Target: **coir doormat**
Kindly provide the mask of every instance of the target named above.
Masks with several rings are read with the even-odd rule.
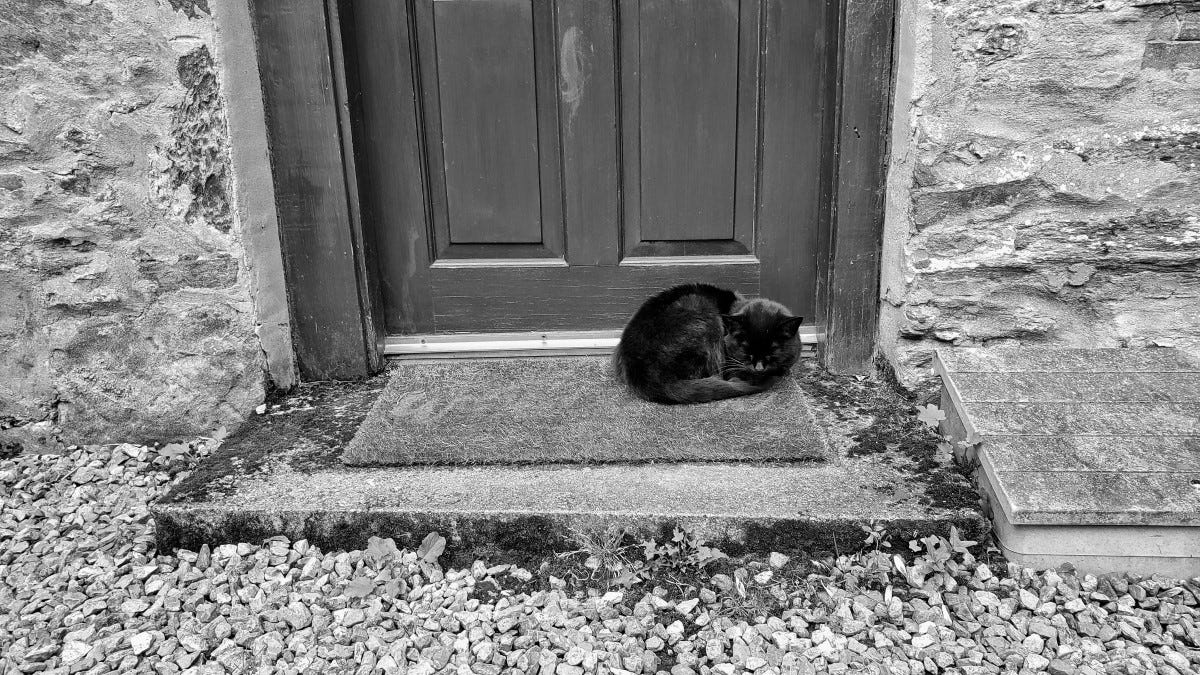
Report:
[[[393,364],[390,381],[342,456],[349,465],[452,465],[677,461],[824,461],[828,454],[826,438],[814,422],[809,401],[795,379],[788,378],[766,393],[706,404],[667,406],[636,399],[611,375],[608,357],[585,356],[411,361]]]

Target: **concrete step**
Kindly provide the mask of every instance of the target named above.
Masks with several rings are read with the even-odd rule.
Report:
[[[899,541],[932,533],[947,534],[953,525],[971,539],[984,538],[989,527],[966,480],[950,485],[912,472],[913,458],[889,451],[858,457],[838,455],[823,463],[680,463],[451,467],[365,467],[344,465],[341,456],[386,381],[380,378],[356,385],[327,383],[308,386],[280,401],[152,506],[160,548],[257,541],[276,535],[301,538],[328,549],[362,548],[371,535],[393,537],[401,546],[415,546],[434,529],[449,539],[447,554],[453,561],[498,556],[536,557],[579,548],[579,532],[628,527],[635,538],[668,538],[677,525],[689,527],[731,556],[744,551],[829,553],[856,551],[864,546],[863,524],[879,522]]]
[[[495,552],[534,555],[578,548],[575,532],[600,532],[612,525],[630,529],[639,538],[669,537],[675,526],[688,526],[723,551],[846,552],[860,549],[864,538],[860,525],[876,521],[906,541],[912,534],[946,533],[953,524],[973,538],[987,531],[976,510],[932,508],[898,485],[904,480],[880,461],[860,461],[841,465],[797,466],[701,464],[530,467],[321,469],[295,472],[289,466],[243,479],[231,478],[232,490],[207,495],[177,493],[153,508],[161,546],[194,548],[202,543],[256,542],[280,534],[334,548],[362,548],[371,535],[392,537],[404,545],[415,545],[431,530],[448,537],[453,549],[472,552],[468,557]]]
[[[1067,562],[1092,572],[1131,571],[1188,577],[1200,575],[1200,365],[1191,355],[1175,350],[1099,349],[1095,350],[1022,348],[1018,350],[976,349],[940,350],[934,364],[943,381],[942,406],[948,417],[942,429],[959,440],[979,441],[961,457],[972,465],[987,500],[999,543],[1010,559],[1044,568]]]

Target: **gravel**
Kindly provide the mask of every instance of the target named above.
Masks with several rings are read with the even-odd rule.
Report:
[[[567,592],[560,581],[497,561],[446,571],[380,539],[363,551],[323,552],[305,542],[280,539],[156,555],[148,502],[171,486],[172,474],[193,464],[212,441],[156,448],[128,445],[81,448],[66,455],[24,455],[0,461],[0,673],[382,673],[494,675],[503,671],[563,675],[645,673],[939,673],[1164,674],[1200,672],[1200,580],[1081,576],[1065,570],[1040,573],[1010,565],[999,577],[987,565],[954,565],[922,586],[913,588],[898,569],[879,569],[886,556],[840,558],[814,570],[789,574],[788,558],[776,553],[731,577],[719,574],[680,595],[663,590]],[[763,597],[774,597],[776,610],[756,612]]]

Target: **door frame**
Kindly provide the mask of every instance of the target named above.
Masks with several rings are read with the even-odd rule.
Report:
[[[354,92],[358,91],[353,68],[347,68],[345,44],[353,38],[349,21],[341,20],[351,0],[249,0],[250,17],[256,44],[295,357],[302,380],[359,379],[382,369],[385,339],[379,276],[374,266],[373,238],[361,214],[355,145]],[[872,365],[877,337],[880,295],[880,264],[884,215],[884,193],[894,85],[894,41],[896,0],[840,0],[836,58],[829,61],[835,90],[829,123],[833,153],[827,203],[818,226],[817,313],[814,319],[825,334],[817,353],[823,365],[836,372],[862,372]]]

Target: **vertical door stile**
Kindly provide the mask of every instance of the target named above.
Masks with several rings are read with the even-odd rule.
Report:
[[[757,208],[760,177],[760,111],[762,92],[760,72],[761,54],[760,44],[761,28],[761,0],[740,0],[740,17],[738,49],[739,71],[737,91],[737,129],[735,183],[734,238],[750,253],[757,254]]]
[[[441,258],[450,240],[447,207],[448,198],[443,169],[444,164],[441,121],[436,53],[436,34],[434,28],[432,3],[427,0],[413,0],[411,4],[415,27],[413,56],[416,61],[416,94],[422,113],[423,158],[428,187],[430,217],[428,235],[433,262]]]
[[[763,271],[763,294],[802,309],[802,315],[819,321],[816,297],[821,250],[821,232],[826,227],[831,149],[828,114],[831,104],[830,49],[836,46],[836,32],[828,28],[840,0],[823,0],[802,4],[784,0],[765,0],[762,124],[760,174],[762,178],[758,198],[758,242]]]
[[[640,0],[616,0],[618,16],[618,53],[617,60],[620,70],[620,87],[618,94],[620,117],[621,154],[619,162],[621,177],[621,198],[623,219],[621,229],[621,257],[625,260],[630,254],[631,248],[641,241],[641,147],[638,126],[640,122]]]
[[[557,85],[556,66],[554,0],[533,0],[532,37],[535,70],[534,74],[539,172],[541,242],[549,255],[556,258],[566,258],[561,141],[561,130],[559,118],[559,89]]]
[[[616,0],[556,0],[557,27],[559,127],[561,131],[563,208],[568,263],[574,266],[614,266],[620,261],[621,194],[618,161],[620,145],[616,53]]]

